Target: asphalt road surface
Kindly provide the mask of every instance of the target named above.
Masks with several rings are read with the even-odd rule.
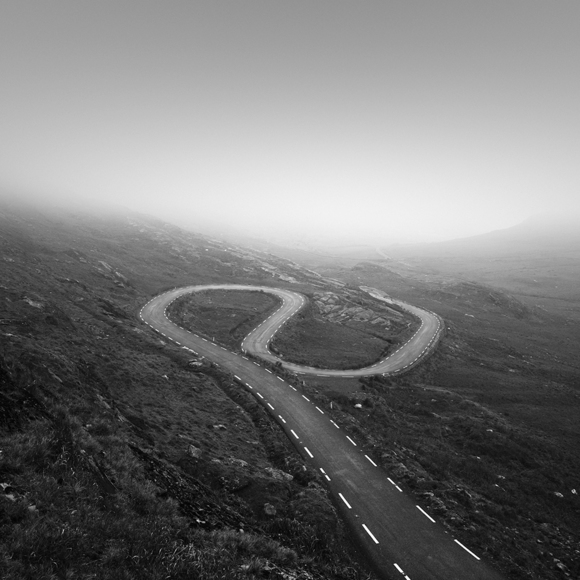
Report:
[[[390,580],[502,580],[502,576],[495,571],[459,537],[453,537],[423,507],[419,505],[349,436],[336,424],[326,412],[293,386],[274,373],[242,355],[234,353],[172,323],[166,316],[167,306],[180,295],[208,289],[261,290],[276,294],[284,301],[280,308],[244,340],[244,349],[260,354],[267,351],[267,343],[277,329],[303,305],[304,299],[301,295],[287,290],[243,285],[210,285],[206,286],[191,286],[172,290],[154,298],[141,309],[140,317],[145,323],[178,346],[207,358],[234,375],[240,386],[249,390],[268,410],[286,433],[301,455],[321,473],[337,506],[381,577]],[[420,309],[413,309],[423,320],[422,329],[394,355],[372,367],[357,370],[357,374],[377,374],[397,371],[414,361],[425,349],[431,348],[438,335],[438,317]],[[352,371],[338,371],[337,374],[352,375]],[[313,374],[321,374],[319,368]]]

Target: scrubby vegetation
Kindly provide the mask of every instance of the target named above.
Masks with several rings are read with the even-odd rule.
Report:
[[[241,389],[228,376],[210,367],[200,374],[190,371],[186,353],[161,340],[137,320],[138,309],[152,296],[174,285],[219,279],[240,281],[241,272],[249,283],[271,282],[275,275],[264,270],[261,259],[225,251],[220,245],[138,216],[97,218],[8,211],[1,215],[3,275],[0,290],[0,577],[12,580],[24,578],[197,578],[201,579],[248,578],[320,579],[329,577],[360,580],[372,577],[363,567],[316,473],[307,468],[266,414],[250,399],[239,398]]]
[[[228,375],[210,366],[192,373],[185,352],[164,341],[138,322],[137,313],[146,300],[167,288],[195,283],[228,282],[290,286],[313,297],[332,293],[351,299],[358,289],[331,283],[293,264],[225,246],[139,216],[95,218],[2,210],[0,236],[3,275],[0,285],[0,578],[191,578],[370,579],[316,472],[304,463],[266,411]],[[488,287],[463,282],[419,281],[372,264],[330,271],[347,283],[371,285],[440,313],[448,324],[444,340],[430,360],[404,376],[393,378],[301,380],[295,384],[332,415],[369,455],[452,532],[497,564],[510,579],[553,580],[580,577],[580,482],[577,343],[577,327]],[[268,295],[223,294],[219,310],[200,302],[205,317],[191,322],[233,349],[247,330],[273,307]],[[324,318],[321,310],[310,313],[324,333],[361,333],[360,328]],[[290,381],[298,379],[271,365]]]
[[[171,304],[168,310],[169,317],[185,328],[192,329],[198,334],[206,337],[233,350],[239,348],[243,339],[250,332],[260,323],[279,307],[280,301],[273,295],[257,291],[242,291],[212,290],[192,293],[181,297]]]

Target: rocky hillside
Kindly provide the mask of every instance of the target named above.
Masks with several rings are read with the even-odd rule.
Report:
[[[0,283],[0,576],[7,579],[34,578],[201,578],[359,579],[372,577],[362,568],[317,474],[304,464],[262,408],[226,375],[209,366],[200,373],[188,366],[186,354],[165,342],[138,321],[137,312],[150,297],[170,286],[208,282],[285,283],[312,289],[323,285],[319,276],[276,258],[227,247],[223,244],[139,215],[88,215],[78,210],[66,212],[4,205],[0,211],[0,245],[2,272]]]

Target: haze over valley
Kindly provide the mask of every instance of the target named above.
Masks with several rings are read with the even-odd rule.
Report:
[[[210,2],[129,0],[94,2],[8,0],[0,6],[0,504],[0,578],[8,580],[39,578],[255,580],[569,580],[580,577],[580,140],[580,5],[572,2],[426,2]]]

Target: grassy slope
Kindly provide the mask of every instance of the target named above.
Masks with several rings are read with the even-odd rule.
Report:
[[[280,302],[276,297],[262,292],[248,291],[235,291],[213,290],[200,292],[184,296],[172,303],[169,309],[169,316],[183,327],[193,329],[198,333],[233,350],[239,348],[244,337],[279,307]]]
[[[315,473],[305,467],[266,413],[227,376],[210,369],[206,374],[193,374],[187,367],[187,357],[136,322],[137,309],[152,295],[174,285],[217,281],[273,283],[273,278],[251,260],[231,254],[216,244],[149,220],[75,217],[71,220],[45,212],[16,215],[6,211],[0,216],[3,272],[0,289],[0,479],[0,576],[7,579],[68,577],[115,578],[247,578],[269,573],[270,577],[357,578],[368,577],[349,557],[342,526]],[[266,502],[277,508],[274,515],[265,514]]]
[[[449,328],[438,350],[427,363],[399,379],[355,382],[319,381],[310,387],[310,395],[335,416],[335,420],[365,443],[376,460],[407,485],[420,501],[470,545],[500,563],[509,578],[545,580],[580,576],[580,493],[577,476],[580,471],[580,423],[578,419],[580,377],[575,346],[579,338],[577,328],[556,316],[532,311],[507,295],[475,284],[423,284],[375,266],[365,266],[329,271],[331,275],[350,281],[353,277],[442,314]],[[363,410],[353,409],[356,402],[363,403]]]
[[[271,344],[271,349],[285,360],[297,363],[323,368],[332,368],[345,369],[358,368],[372,364],[382,357],[389,350],[390,342],[368,331],[337,323],[333,323],[322,320],[314,314],[315,308],[309,303],[297,316],[286,324],[281,332],[277,334]]]

